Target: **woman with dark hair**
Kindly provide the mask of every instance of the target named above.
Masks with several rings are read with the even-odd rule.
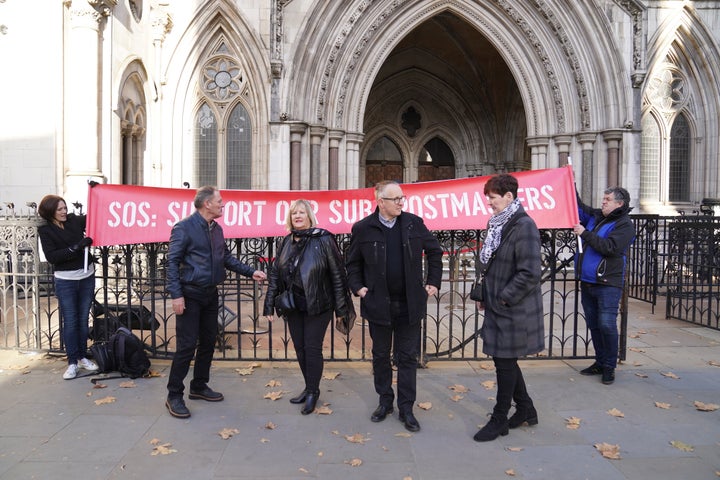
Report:
[[[296,353],[298,363],[305,381],[305,388],[299,395],[290,399],[292,404],[304,404],[300,412],[304,415],[314,412],[320,394],[319,385],[323,370],[323,342],[328,326],[334,315],[348,325],[354,322],[356,314],[348,289],[345,267],[334,237],[329,231],[315,226],[317,222],[310,202],[301,198],[290,205],[285,225],[290,232],[283,240],[268,278],[268,286],[264,307],[264,315],[272,322],[274,309],[286,320]],[[295,306],[294,310],[280,311],[278,299],[286,291],[291,292]]]
[[[86,224],[86,217],[70,214],[63,198],[56,195],[46,195],[40,202],[38,213],[48,223],[39,227],[38,232],[44,253],[49,263],[53,265],[55,281],[55,294],[58,299],[59,308],[62,318],[63,336],[68,363],[67,369],[63,375],[63,379],[74,379],[77,375],[79,367],[92,372],[98,369],[97,365],[86,358],[87,348],[89,311],[94,297],[95,282],[93,261],[86,248],[92,244],[92,239],[84,235]]]
[[[478,308],[485,311],[481,335],[483,342],[483,353],[491,356],[496,367],[497,389],[496,403],[489,422],[474,435],[474,440],[481,442],[490,441],[525,423],[532,425],[538,424],[537,412],[530,397],[517,358],[541,352],[544,348],[544,329],[542,295],[540,286],[541,274],[541,245],[539,231],[534,221],[526,214],[517,197],[518,181],[508,173],[491,177],[485,185],[484,191],[493,214],[488,223],[487,235],[479,256],[479,269],[484,274],[483,301],[477,303]],[[513,399],[516,405],[516,411],[508,421],[508,415]]]

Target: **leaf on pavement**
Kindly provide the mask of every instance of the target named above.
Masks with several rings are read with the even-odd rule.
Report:
[[[119,387],[122,388],[136,388],[136,386],[137,386],[133,380],[129,380],[131,381],[126,381],[119,383]]]
[[[619,445],[613,445],[603,442],[604,443],[594,444],[595,448],[601,453],[604,458],[613,459],[620,459],[620,449]]]
[[[679,377],[675,374],[671,372],[660,372],[662,375],[668,378],[677,379],[681,378]]]
[[[251,375],[253,372],[253,367],[249,367],[247,368],[238,368],[234,370],[241,376]]]
[[[706,412],[718,410],[718,408],[720,408],[717,404],[706,404],[702,402],[698,401],[695,401],[694,404],[697,410],[702,411],[708,411]]]
[[[659,402],[655,402],[655,406],[658,408],[665,409],[669,409],[671,406],[671,404],[667,403]]]
[[[615,417],[624,418],[624,413],[615,408],[611,408],[613,409],[607,411],[608,414]]]
[[[265,424],[264,428],[270,430],[274,430],[277,426],[272,421],[269,421]]]
[[[327,406],[329,405],[325,405],[318,407],[315,409],[315,413],[319,415],[330,415],[334,412]]]
[[[628,350],[639,353],[643,353],[646,352],[642,349],[635,347],[629,347]]]
[[[340,372],[336,372],[326,371],[328,372],[324,372],[322,378],[328,380],[333,380],[342,374]]]
[[[486,370],[493,370],[494,366],[488,363],[481,363],[480,366],[481,369]]]
[[[493,380],[487,380],[483,382],[481,382],[481,384],[485,389],[490,390],[495,388],[495,386],[496,382]]]
[[[148,378],[158,377],[162,377],[163,376],[160,372],[150,369],[146,376]]]
[[[170,448],[173,445],[170,443],[162,443],[159,439],[155,438],[148,442],[154,447],[151,453],[152,456],[162,455],[166,455],[177,452],[177,450]]]
[[[362,465],[362,460],[358,458],[354,458],[350,460],[345,460],[344,463],[350,465],[350,466],[355,467]]]
[[[116,397],[108,396],[101,399],[96,400],[93,402],[97,405],[103,405],[113,403],[116,401]]]
[[[450,399],[455,402],[457,402],[463,399],[465,397],[462,395],[453,395]]]
[[[686,452],[690,452],[694,451],[694,447],[690,445],[680,441],[675,440],[670,442],[671,445],[675,448],[682,451]]]
[[[302,467],[301,468],[300,466],[299,471],[303,473],[309,474],[309,472],[306,468]]]
[[[265,394],[263,398],[266,399],[270,399],[274,401],[279,400],[277,399],[282,398],[284,392],[282,391],[276,391],[272,392],[269,392]]]
[[[566,428],[571,429],[577,429],[580,427],[581,419],[577,417],[570,417],[566,419]]]
[[[265,387],[271,387],[271,388],[283,386],[281,385],[283,384],[279,381],[272,379],[274,380],[270,380],[267,384],[266,382]]]
[[[453,391],[457,393],[464,393],[469,392],[468,388],[464,386],[459,384],[454,384],[456,385],[449,386],[448,388]]]
[[[707,363],[711,366],[720,367],[720,362],[719,362],[712,360]]]
[[[514,469],[508,469],[507,471],[506,469],[504,473],[509,476],[514,476],[516,475]]]
[[[260,441],[261,443],[266,444],[264,443],[269,443],[270,441],[269,439],[265,438],[261,438]]]
[[[369,439],[360,434],[361,433],[356,433],[352,435],[346,435],[345,438],[348,442],[353,443],[365,444],[364,443]]]
[[[420,402],[419,404],[418,402],[418,407],[426,411],[431,409],[432,407],[432,403],[430,402]]]
[[[635,376],[642,378],[648,378],[648,375],[644,373],[638,372],[634,374],[637,375]]]
[[[409,438],[413,436],[411,433],[403,432],[399,432],[401,433],[396,433],[394,436],[398,437]]]
[[[92,387],[95,389],[100,389],[107,388],[107,384],[97,383]]]
[[[513,452],[520,452],[524,450],[524,448],[520,447],[506,447],[506,450]]]
[[[222,439],[226,440],[230,438],[234,435],[239,433],[238,429],[223,428],[223,429],[218,432],[219,436],[221,436]]]

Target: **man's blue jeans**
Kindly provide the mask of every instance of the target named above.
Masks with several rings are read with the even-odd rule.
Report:
[[[622,292],[622,288],[612,286],[600,285],[582,282],[581,287],[581,302],[584,310],[586,323],[591,335],[597,363],[604,368],[615,368],[617,364],[619,338],[617,324],[617,316]]]
[[[60,312],[62,316],[63,336],[68,363],[73,365],[86,356],[88,335],[89,328],[88,323],[90,308],[94,297],[95,277],[92,275],[82,280],[73,280],[55,279],[55,292],[59,304]]]

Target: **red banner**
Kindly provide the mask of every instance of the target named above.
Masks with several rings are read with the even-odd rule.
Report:
[[[87,233],[97,246],[160,242],[168,242],[172,226],[178,221],[194,212],[193,202],[195,190],[103,184],[98,184],[89,189]],[[303,198],[310,200],[313,205],[319,226],[337,234],[350,232],[353,224],[373,212],[376,206],[373,188],[324,191],[276,191],[220,190],[224,203],[223,217],[216,220],[223,226],[225,238],[269,237],[286,235],[285,220],[289,206],[294,199]],[[421,216],[430,230],[484,229],[491,214],[483,189],[489,176],[471,178],[404,184],[402,188],[407,200],[404,210]],[[520,185],[518,196],[527,212],[536,222],[539,228],[568,228],[578,223],[577,207],[572,169],[568,166],[563,168],[517,172],[513,173]]]

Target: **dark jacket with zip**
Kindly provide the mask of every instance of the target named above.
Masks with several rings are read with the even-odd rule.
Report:
[[[391,325],[390,302],[386,268],[386,255],[387,249],[384,228],[379,219],[379,208],[376,211],[353,225],[351,241],[346,260],[349,288],[355,294],[364,287],[368,287],[368,293],[361,300],[361,314],[367,321],[383,325]],[[425,284],[440,288],[442,276],[442,249],[437,239],[427,228],[421,218],[408,212],[403,212],[397,218],[395,227],[399,227],[402,244],[406,297],[410,324],[416,324],[424,318],[427,312],[427,294]],[[427,263],[426,275],[423,275],[423,257]]]
[[[303,294],[308,316],[316,316],[331,309],[337,317],[347,317],[349,323],[355,320],[355,311],[347,286],[346,272],[339,249],[333,236],[328,230],[313,227],[300,241],[297,246],[293,245],[293,233],[289,234],[283,239],[276,258],[268,276],[268,285],[264,306],[263,315],[273,315],[275,299],[278,294],[291,287],[293,283],[299,284],[295,294]]]
[[[582,243],[582,254],[579,248],[576,254],[575,261],[576,272],[581,281],[594,284],[612,286],[622,288],[624,283],[624,278],[626,259],[626,253],[635,236],[635,229],[632,221],[629,216],[631,209],[626,203],[614,210],[606,217],[602,214],[602,210],[593,208],[583,203],[578,196],[578,206],[580,222],[586,229],[580,236]]]
[[[246,277],[252,277],[255,271],[252,267],[241,262],[231,254],[226,244],[221,226],[214,221],[210,225],[198,211],[178,222],[172,227],[167,258],[167,290],[173,299],[184,297],[183,285],[202,288],[215,287],[226,279],[226,268]]]
[[[63,224],[63,229],[50,222],[39,227],[38,232],[44,253],[49,263],[53,265],[55,271],[63,271],[78,270],[84,268],[84,248],[80,248],[78,244],[84,237],[86,225],[86,216],[82,215],[68,214],[66,221]],[[89,262],[93,262],[93,257],[90,256]]]

